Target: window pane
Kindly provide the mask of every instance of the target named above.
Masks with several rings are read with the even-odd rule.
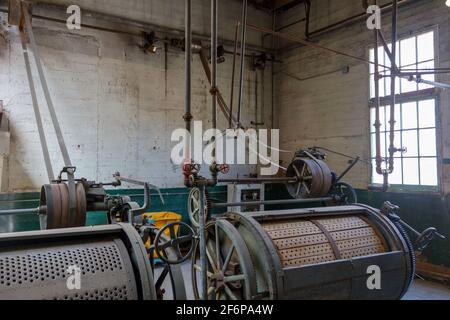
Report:
[[[384,95],[389,96],[391,95],[391,79],[390,77],[386,77],[385,80],[385,84],[386,94]],[[400,94],[400,78],[396,77],[396,83],[395,94]]]
[[[372,157],[376,157],[376,136],[373,132],[373,134],[371,134],[371,155]]]
[[[385,51],[383,46],[381,46],[382,52],[381,54],[385,55],[384,56],[384,65],[388,68],[392,67],[391,66],[391,62],[390,59]],[[388,44],[388,47],[390,51],[391,49],[391,44]]]
[[[383,182],[383,176],[378,174],[376,171],[376,162],[374,159],[372,162],[372,182],[376,184],[382,184]]]
[[[409,65],[414,64],[417,62],[416,57],[416,41],[415,37],[413,37],[401,41],[400,43],[401,55],[401,67]]]
[[[407,158],[403,159],[403,170],[404,184],[409,185],[419,185],[419,163],[417,158]]]
[[[436,130],[434,129],[425,129],[419,131],[420,137],[420,152],[421,156],[436,156],[436,150],[437,152],[436,143]]]
[[[411,103],[406,103],[402,105],[402,129],[413,129],[418,127],[417,120],[417,105],[416,101]]]
[[[417,91],[417,82],[415,81],[410,81],[407,79],[401,78],[401,93],[406,93],[410,92]]]
[[[370,75],[370,97],[371,99],[375,97],[375,90],[374,75]]]
[[[421,159],[420,163],[421,173],[421,184],[427,186],[437,186],[438,184],[437,169],[437,159],[435,158],[424,158],[426,159]]]
[[[374,62],[375,58],[374,57],[374,49],[370,49],[369,52],[369,58],[371,62]],[[372,64],[370,64],[370,74],[373,74],[375,71],[374,65]]]
[[[402,184],[402,162],[400,158],[395,158],[394,161],[394,172],[390,175],[389,180],[390,183],[393,184]]]
[[[418,62],[422,62],[427,60],[431,60],[435,58],[434,53],[434,32],[428,32],[428,33],[418,36],[417,40],[418,42]]]
[[[418,65],[418,69],[433,69],[435,64],[434,65],[434,61],[430,61],[428,62],[422,63]],[[433,74],[424,74],[423,76],[422,74],[422,79],[425,80],[431,81],[435,81],[435,75]],[[419,90],[425,90],[423,89],[433,88],[433,86],[425,84],[419,84]]]
[[[395,134],[394,141],[394,146],[397,148],[401,148],[402,146],[401,139],[402,135],[401,137],[401,131],[397,131],[393,134]]]
[[[402,134],[403,147],[407,149],[406,153],[404,153],[405,158],[406,157],[417,157],[418,155],[418,142],[417,131],[415,130],[411,130],[407,131],[404,131]]]
[[[419,127],[422,128],[428,128],[433,127],[433,129],[436,125],[435,112],[435,101],[436,100],[432,99],[431,100],[427,100],[419,101]]]

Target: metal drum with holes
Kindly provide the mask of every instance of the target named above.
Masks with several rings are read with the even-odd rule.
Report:
[[[413,278],[414,253],[409,251],[405,240],[391,221],[375,209],[363,206],[349,206],[253,213],[249,214],[231,213],[227,214],[227,218],[235,227],[245,242],[250,253],[257,283],[256,297],[260,299],[400,299],[407,291]]]
[[[154,300],[156,296],[152,271],[146,251],[138,234],[131,225],[125,224],[106,226],[65,229],[7,234],[0,235],[0,300]]]
[[[86,216],[87,206],[86,193],[82,183],[77,183],[75,187],[76,196],[74,201],[75,203],[75,209],[72,215],[70,209],[69,189],[67,184],[63,183],[57,183],[53,184],[45,185],[42,188],[40,198],[40,207],[46,208],[45,213],[40,215],[41,230],[45,230],[86,226]]]

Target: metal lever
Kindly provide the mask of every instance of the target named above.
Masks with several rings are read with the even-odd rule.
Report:
[[[150,192],[149,184],[145,183],[144,184],[144,206],[138,209],[133,209],[128,212],[128,223],[133,224],[135,216],[136,217],[141,216],[149,211],[151,205]]]
[[[402,220],[397,214],[399,207],[390,203],[391,202],[386,202],[383,206],[381,212],[387,216],[393,221],[401,224],[405,228],[415,235],[417,238],[415,243],[418,251],[422,251],[426,249],[431,242],[437,237],[441,239],[446,239],[446,237],[439,233],[436,228],[432,227],[425,230],[421,233]]]
[[[147,185],[148,187],[149,188],[154,190],[157,191],[157,192],[160,197],[162,204],[165,205],[164,197],[163,196],[160,189],[156,186],[145,182],[129,178],[122,177],[119,172],[117,172],[112,176],[119,182],[124,182],[136,185],[143,186],[144,186],[145,190],[146,190],[145,186]]]

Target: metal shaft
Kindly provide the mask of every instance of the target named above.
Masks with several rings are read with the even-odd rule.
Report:
[[[238,202],[224,203],[212,203],[211,206],[215,208],[238,207],[258,206],[261,205],[279,205],[298,204],[311,203],[324,202],[338,200],[338,197],[326,197],[322,198],[302,199],[275,200],[261,201]]]
[[[12,216],[21,215],[38,214],[41,212],[40,208],[35,208],[33,209],[21,209],[15,210],[17,209],[11,210],[1,210],[0,212],[0,216]]]
[[[218,179],[218,183],[223,183],[242,184],[263,183],[296,183],[299,181],[295,178],[291,177],[285,177],[281,178],[238,178],[222,179]]]

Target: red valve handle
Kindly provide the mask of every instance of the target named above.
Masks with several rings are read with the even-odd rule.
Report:
[[[220,164],[219,171],[223,174],[228,174],[230,170],[230,166],[227,164],[222,164],[221,166]]]

